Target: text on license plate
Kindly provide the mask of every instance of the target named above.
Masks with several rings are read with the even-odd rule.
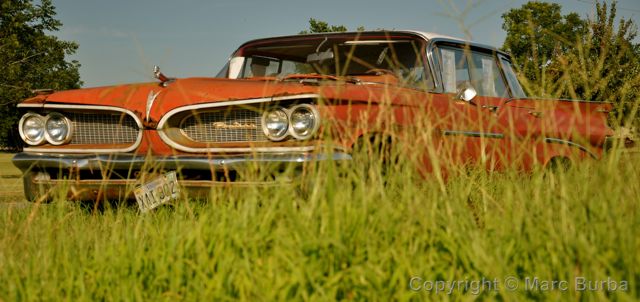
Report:
[[[177,180],[176,171],[171,171],[155,178],[140,186],[134,190],[134,193],[141,212],[145,212],[176,199],[179,195],[180,191]]]

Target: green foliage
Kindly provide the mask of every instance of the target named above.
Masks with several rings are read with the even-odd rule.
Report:
[[[346,32],[347,28],[343,25],[330,25],[326,22],[317,20],[313,18],[309,18],[309,29],[299,32],[299,34],[310,34],[314,33],[333,32]],[[358,30],[359,30],[363,27],[359,27]]]
[[[15,148],[20,145],[19,138],[15,134],[15,126],[20,116],[17,116],[16,103],[32,95],[31,90],[46,88],[58,90],[77,88],[81,85],[78,69],[80,65],[77,61],[66,62],[65,56],[73,54],[79,46],[72,42],[62,41],[49,33],[59,30],[61,22],[55,19],[55,9],[50,0],[42,0],[38,5],[28,0],[0,0],[0,75],[0,128],[0,147],[8,148]]]
[[[503,28],[507,33],[503,48],[511,54],[521,74],[521,79],[529,93],[534,96],[570,98],[610,102],[616,104],[618,122],[627,125],[638,120],[637,107],[640,100],[640,45],[633,42],[637,34],[637,28],[633,21],[622,19],[616,24],[616,1],[610,5],[596,3],[596,13],[593,19],[582,19],[575,13],[561,15],[561,5],[542,2],[532,1],[517,9],[513,9],[503,15]]]
[[[533,83],[541,83],[545,75],[542,71],[558,56],[570,51],[578,38],[586,33],[587,24],[575,12],[565,16],[561,15],[561,5],[554,3],[539,2],[535,1],[527,3],[518,9],[513,9],[502,15],[504,22],[502,27],[507,33],[503,48],[511,54],[521,73]],[[529,91],[534,94],[543,94],[544,88],[533,85],[529,85],[533,91]]]
[[[640,44],[634,44],[633,40],[637,37],[637,28],[633,21],[622,19],[615,25],[616,5],[614,1],[609,11],[606,3],[602,4],[597,3],[595,20],[588,20],[589,31],[583,39],[579,40],[575,51],[564,57],[559,58],[560,65],[559,69],[564,71],[560,82],[573,98],[580,97],[584,99],[612,102],[616,105],[617,119],[621,124],[639,123],[639,116],[637,111],[640,100]]]
[[[308,176],[316,184],[304,198],[293,187],[214,189],[209,204],[183,201],[172,210],[163,209],[141,216],[133,206],[93,213],[60,197],[51,204],[19,208],[0,209],[0,301],[102,301],[125,300],[160,301],[326,301],[345,300],[368,301],[530,301],[633,301],[639,298],[640,209],[638,201],[639,168],[627,162],[638,159],[609,157],[601,162],[584,163],[564,173],[522,175],[515,172],[493,173],[471,170],[451,177],[443,184],[434,177],[420,178],[401,162],[383,182],[376,167],[369,169],[327,165]],[[498,289],[475,293],[456,288],[451,294],[411,290],[409,283],[413,276],[428,280],[499,280]],[[574,291],[574,279],[629,281],[627,291],[607,289]],[[544,280],[569,280],[569,290],[525,290],[524,279],[528,277]],[[506,290],[504,281],[509,275],[519,279],[520,290]]]

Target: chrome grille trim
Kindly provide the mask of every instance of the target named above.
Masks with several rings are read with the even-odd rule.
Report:
[[[129,116],[122,113],[64,113],[72,122],[74,130],[71,139],[70,145],[87,144],[107,144],[111,143],[118,144],[134,144],[138,135],[139,129],[136,124],[134,119]]]
[[[169,119],[174,115],[186,111],[192,110],[215,109],[226,106],[254,104],[271,102],[298,99],[317,99],[321,97],[317,94],[300,94],[298,95],[292,95],[276,97],[249,99],[233,101],[216,102],[191,105],[175,108],[166,113],[161,119],[158,124],[158,134],[165,143],[175,149],[185,152],[199,153],[200,152],[230,152],[283,152],[300,151],[302,152],[315,150],[315,146],[283,147],[215,147],[194,148],[182,145],[172,140],[164,131]]]
[[[258,111],[244,108],[234,108],[231,106],[228,108],[211,111],[201,112],[195,115],[188,115],[179,124],[180,131],[187,137],[195,142],[206,143],[252,142],[260,142],[269,141],[262,129],[262,113]]]
[[[48,109],[61,109],[84,110],[88,110],[106,114],[110,111],[120,113],[119,117],[123,113],[132,118],[137,128],[137,135],[135,141],[131,143],[131,145],[125,148],[102,148],[90,149],[84,148],[80,149],[66,148],[53,148],[31,147],[25,147],[23,151],[32,152],[61,153],[119,153],[130,152],[138,148],[142,141],[143,131],[142,132],[143,126],[140,120],[132,111],[117,107],[109,106],[78,105],[58,104],[22,104],[24,105],[18,104],[18,107]]]

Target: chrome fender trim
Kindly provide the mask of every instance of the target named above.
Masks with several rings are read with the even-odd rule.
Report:
[[[584,146],[581,145],[569,140],[556,138],[547,137],[543,139],[545,143],[547,143],[562,144],[577,148],[582,151],[585,152],[595,159],[598,159],[598,156],[592,152]]]
[[[442,134],[446,136],[458,136],[479,137],[484,137],[489,138],[502,139],[504,138],[504,134],[500,133],[480,132],[472,131],[450,130],[444,130],[443,129]]]

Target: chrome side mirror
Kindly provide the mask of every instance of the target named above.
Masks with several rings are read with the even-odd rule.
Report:
[[[458,86],[457,99],[462,100],[469,103],[473,103],[472,100],[477,96],[477,92],[473,86],[468,82],[463,82]]]

